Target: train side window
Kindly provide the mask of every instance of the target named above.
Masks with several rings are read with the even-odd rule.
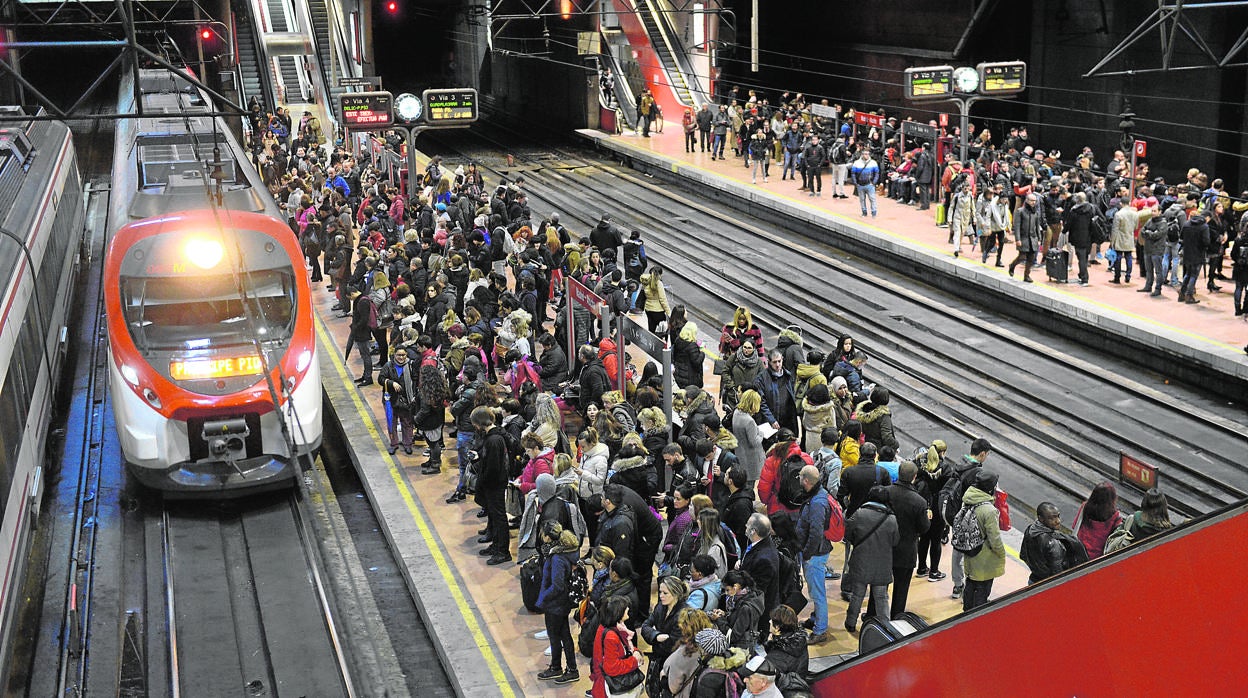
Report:
[[[6,379],[4,388],[0,393],[0,519],[3,517],[16,464],[18,452],[25,426],[25,412],[19,399],[17,382],[11,372]]]

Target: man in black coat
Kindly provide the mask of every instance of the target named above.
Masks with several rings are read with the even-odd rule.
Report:
[[[748,481],[748,474],[743,466],[738,464],[728,470],[724,479],[728,487],[730,494],[720,510],[721,514],[721,521],[728,526],[736,538],[740,549],[744,551],[750,542],[746,534],[746,529],[749,518],[755,513],[754,508],[755,498],[753,488],[747,487]]]
[[[935,170],[935,160],[931,153],[929,144],[924,143],[915,158],[912,173],[915,180],[916,194],[919,198],[919,210],[926,210],[930,208],[931,193]]]
[[[603,214],[598,224],[590,233],[590,241],[591,245],[601,251],[609,249],[612,250],[623,246],[623,238],[612,222],[612,217],[608,214]]]
[[[1198,213],[1191,216],[1182,227],[1180,234],[1184,279],[1178,300],[1190,304],[1200,303],[1194,297],[1194,292],[1201,268],[1207,259],[1210,242],[1210,235],[1208,225],[1204,215]]]
[[[344,356],[344,362],[348,360],[353,346],[357,348],[363,359],[363,374],[355,381],[357,385],[364,386],[373,385],[373,365],[370,345],[372,337],[372,330],[369,325],[371,305],[367,297],[362,294],[359,289],[352,288],[347,297],[352,305],[352,318],[349,337]]]
[[[1049,502],[1042,502],[1037,508],[1037,521],[1026,529],[1020,549],[1020,557],[1027,564],[1031,571],[1027,584],[1034,584],[1088,560],[1084,544],[1074,536],[1061,532],[1061,515],[1057,507]]]
[[[599,524],[599,536],[596,544],[611,547],[618,557],[627,557],[632,561],[635,572],[635,582],[642,608],[649,608],[650,591],[655,560],[663,538],[662,526],[642,497],[632,490],[616,483],[609,483],[604,487],[603,502],[604,513]]]
[[[842,471],[837,497],[844,508],[845,519],[848,519],[859,507],[867,502],[870,489],[876,485],[887,487],[891,482],[891,477],[885,469],[876,463],[876,446],[869,442],[861,446],[859,463]]]
[[[611,390],[610,380],[602,361],[598,357],[598,353],[592,346],[584,345],[578,351],[578,357],[583,366],[579,378],[580,389],[578,406],[582,414],[586,413],[589,404],[602,405],[602,395]]]
[[[488,557],[487,564],[495,565],[510,561],[510,537],[505,507],[505,493],[509,477],[508,449],[502,427],[497,425],[493,411],[489,407],[475,407],[469,418],[477,432],[485,434],[476,462],[478,477],[477,481],[476,498],[486,511],[487,518],[486,533],[478,542],[489,544],[481,551],[480,555]]]
[[[763,616],[760,620],[760,626],[764,627],[770,612],[779,605],[779,555],[772,538],[772,527],[769,517],[760,513],[754,513],[749,518],[746,527],[747,544],[738,565],[739,569],[748,573],[754,581],[756,589],[763,591],[765,603]]]
[[[919,470],[913,461],[906,460],[899,465],[899,480],[888,488],[889,503],[898,523],[899,541],[893,549],[893,596],[891,602],[890,617],[895,619],[905,611],[910,584],[917,561],[917,539],[930,529],[932,514],[926,498],[919,494],[914,485]],[[873,600],[868,606],[868,617],[874,615]]]
[[[545,334],[539,338],[538,343],[543,349],[540,358],[539,375],[542,380],[543,389],[547,391],[557,391],[560,385],[567,381],[569,375],[568,358],[553,334]]]

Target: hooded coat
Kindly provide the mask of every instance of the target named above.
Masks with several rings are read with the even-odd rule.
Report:
[[[875,502],[868,502],[860,507],[846,522],[845,541],[851,544],[853,548],[848,567],[850,578],[854,584],[887,585],[892,583],[893,548],[899,543],[899,532],[896,519],[889,511],[886,505]]]
[[[876,405],[870,401],[857,405],[857,417],[862,426],[865,440],[875,444],[878,448],[887,445],[896,450],[900,446],[895,436],[889,405]]]
[[[673,376],[674,386],[681,388],[690,386],[703,387],[704,383],[704,355],[697,339],[697,328],[695,322],[688,322],[681,328],[679,333],[671,339]]]
[[[786,328],[780,331],[775,350],[782,352],[785,371],[796,372],[798,365],[803,362],[805,355],[805,350],[802,337],[798,332],[790,328]]]
[[[1002,576],[1005,568],[1005,550],[999,526],[999,515],[993,503],[993,496],[972,485],[965,492],[962,499],[963,505],[973,507],[976,519],[984,535],[984,543],[979,555],[964,557],[963,564],[967,577],[976,581],[987,581]]]

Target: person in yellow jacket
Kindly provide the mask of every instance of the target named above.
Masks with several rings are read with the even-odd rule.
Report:
[[[653,333],[667,318],[671,311],[671,307],[668,300],[662,278],[662,268],[652,265],[647,272],[640,277],[641,289],[645,296],[644,310],[647,317],[648,329]]]

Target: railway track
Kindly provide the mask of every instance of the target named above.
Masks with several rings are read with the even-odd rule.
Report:
[[[1248,471],[1236,458],[1248,444],[1237,423],[1175,387],[1166,392],[1142,382],[1153,378],[1144,369],[1079,356],[1078,348],[1060,338],[1036,339],[1034,332],[935,293],[921,295],[868,265],[847,263],[833,246],[753,223],[745,216],[712,208],[668,187],[656,185],[635,174],[587,162],[586,167],[525,167],[523,173],[534,211],[559,210],[568,226],[589,231],[600,211],[612,211],[620,227],[641,229],[653,255],[670,274],[690,285],[675,290],[703,314],[712,333],[731,312],[730,298],[750,307],[774,329],[795,321],[819,347],[832,346],[838,333],[849,333],[870,354],[869,377],[891,388],[895,398],[929,425],[911,425],[912,415],[900,414],[896,420],[921,444],[935,437],[988,435],[994,444],[993,459],[1013,497],[1029,509],[1047,498],[1077,504],[1098,481],[1116,478],[1119,448],[1164,467],[1166,492],[1177,515],[1197,516],[1247,497]],[[443,142],[489,167],[497,145],[476,133]],[[526,159],[524,149],[509,148],[523,160],[550,165],[549,147]],[[1124,489],[1121,494],[1128,505],[1138,504],[1138,495]],[[564,161],[586,160],[578,155],[564,155]],[[485,147],[456,145],[475,140]]]

